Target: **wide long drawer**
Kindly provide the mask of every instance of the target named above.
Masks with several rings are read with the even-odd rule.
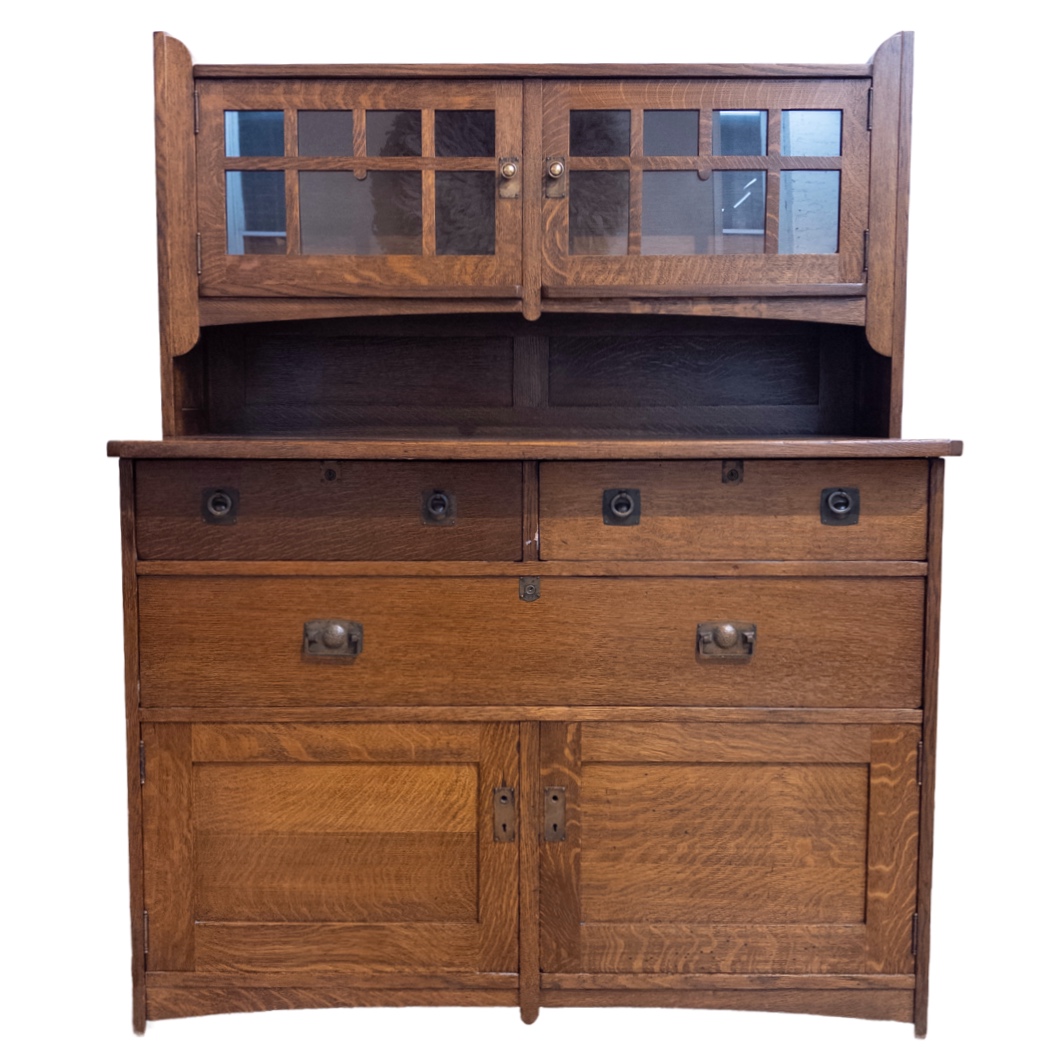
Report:
[[[878,707],[916,708],[920,705],[924,583],[920,578],[616,578],[542,577],[537,601],[521,600],[516,578],[144,577],[139,582],[141,697],[144,706],[559,705],[664,705]],[[356,657],[319,656],[303,647],[306,623],[335,619],[361,625]],[[729,623],[740,640],[726,647],[711,633]],[[754,640],[743,648],[743,632],[756,630]]]
[[[710,559],[920,560],[926,557],[928,469],[924,460],[761,460],[757,461],[571,462],[543,463],[540,470],[541,555],[543,559],[597,560]]]
[[[520,560],[522,552],[522,468],[518,462],[224,461],[200,460],[180,461],[155,460],[136,463],[136,531],[138,556],[143,559],[246,560]]]

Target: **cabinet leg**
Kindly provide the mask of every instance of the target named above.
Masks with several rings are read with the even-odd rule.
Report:
[[[521,1019],[526,1024],[530,1025],[534,1023],[538,1017],[540,1009],[538,1003],[533,1004],[522,1004],[520,1008]]]

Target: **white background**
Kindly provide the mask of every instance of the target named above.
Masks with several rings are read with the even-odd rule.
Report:
[[[3,341],[5,493],[4,903],[5,1018],[0,1043],[9,1059],[222,1060],[238,1052],[261,1061],[304,1057],[493,1060],[694,1058],[955,1060],[1059,1058],[1050,1027],[1058,988],[1058,649],[1058,474],[1049,466],[1059,395],[1056,249],[1059,244],[1059,105],[1046,89],[1049,33],[1026,4],[955,8],[951,18],[934,2],[871,5],[827,2],[683,5],[667,0],[636,7],[584,3],[381,4],[146,2],[131,7],[103,3],[38,6],[5,24],[6,255]],[[907,1025],[797,1016],[626,1010],[547,1011],[528,1029],[512,1010],[371,1010],[224,1016],[152,1024],[144,1040],[130,1034],[117,465],[103,456],[106,439],[151,439],[160,435],[156,304],[151,31],[157,28],[183,39],[199,62],[738,62],[862,62],[895,30],[917,33],[905,436],[965,439],[967,456],[949,462],[930,1038],[916,1043]]]

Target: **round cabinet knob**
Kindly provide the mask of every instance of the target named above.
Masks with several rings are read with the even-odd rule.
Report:
[[[623,518],[627,517],[631,514],[634,505],[633,500],[630,495],[624,492],[620,492],[613,497],[609,503],[610,509],[617,518]]]
[[[726,649],[734,647],[738,643],[739,637],[739,633],[735,626],[726,622],[716,627],[714,631],[714,641],[722,648]]]
[[[514,177],[517,172],[517,165],[513,162],[506,162],[501,167],[500,171],[503,178],[509,179]]]
[[[827,499],[827,505],[831,512],[839,516],[847,513],[852,509],[853,501],[850,495],[847,491],[839,489],[830,493]]]
[[[348,630],[345,624],[335,621],[326,625],[321,633],[321,641],[327,647],[331,649],[338,649],[346,645],[348,638]]]
[[[556,179],[561,177],[565,170],[564,163],[559,160],[555,160],[548,165],[548,173],[550,177]]]

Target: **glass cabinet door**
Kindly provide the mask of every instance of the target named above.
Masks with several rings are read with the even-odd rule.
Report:
[[[512,298],[520,293],[521,85],[516,82],[301,80],[200,80],[199,85],[198,185],[201,231],[201,295],[231,296],[474,295]]]
[[[842,79],[829,81],[757,80],[549,83],[544,90],[545,222],[544,294],[558,296],[610,291],[615,294],[706,295],[807,288],[809,294],[851,294],[863,281],[863,245],[867,219],[869,147],[866,80]]]

